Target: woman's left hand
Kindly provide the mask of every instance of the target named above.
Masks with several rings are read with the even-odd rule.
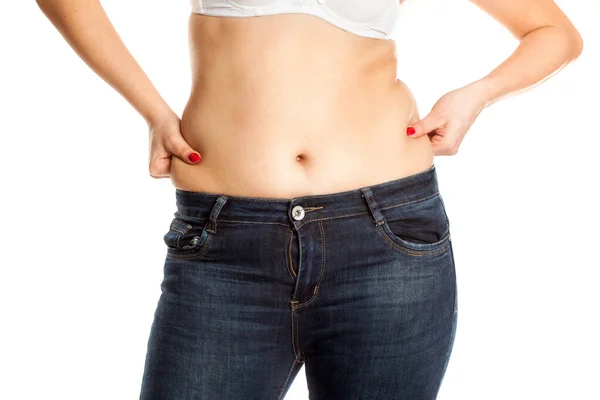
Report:
[[[435,155],[455,155],[464,137],[473,123],[485,106],[485,102],[482,98],[481,90],[476,86],[467,85],[467,86],[457,89],[447,93],[436,102],[427,116],[408,126],[407,134],[411,138],[417,138],[427,134],[432,144]],[[414,133],[410,135],[411,128],[414,128]]]

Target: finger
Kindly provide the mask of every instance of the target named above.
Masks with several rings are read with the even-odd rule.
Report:
[[[458,145],[449,142],[447,137],[435,136],[431,141],[433,150],[435,155],[445,155],[447,156],[456,155],[458,151]]]
[[[167,150],[185,162],[192,165],[198,163],[201,159],[200,154],[191,147],[189,145],[183,138],[184,137],[177,135],[179,136],[172,136],[167,144]]]
[[[430,113],[426,117],[407,127],[407,135],[412,138],[417,138],[430,133],[443,126],[443,121],[439,117],[434,114]]]
[[[171,160],[171,156],[161,156],[150,160],[149,165],[149,171],[150,175],[154,178],[162,178],[169,177]]]
[[[444,143],[444,139],[442,136],[436,135],[430,135],[430,140],[435,157],[436,156],[444,155],[443,147]]]

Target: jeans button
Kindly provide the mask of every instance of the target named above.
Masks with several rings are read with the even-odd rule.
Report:
[[[294,219],[297,220],[301,220],[304,218],[305,212],[302,206],[296,205],[292,210],[292,214]]]

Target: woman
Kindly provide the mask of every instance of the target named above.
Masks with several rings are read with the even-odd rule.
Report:
[[[401,5],[394,0],[192,0],[189,30],[193,82],[191,95],[180,119],[163,100],[119,38],[98,1],[38,0],[39,6],[83,60],[130,102],[146,121],[150,132],[149,172],[153,178],[171,177],[176,195],[176,213],[164,237],[166,253],[162,291],[151,327],[140,399],[282,399],[304,363],[311,399],[436,399],[450,356],[456,327],[457,311],[455,269],[448,217],[440,194],[433,159],[435,155],[453,155],[481,110],[501,98],[534,85],[580,55],[583,40],[568,19],[551,0],[471,0],[520,39],[520,45],[510,57],[487,76],[444,95],[422,120],[411,92],[396,76],[395,43],[389,39]]]

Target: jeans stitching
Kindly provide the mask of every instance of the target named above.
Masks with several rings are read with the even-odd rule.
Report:
[[[449,339],[449,348],[446,357],[445,363],[443,369],[443,373],[442,378],[446,373],[449,363],[453,348],[453,344],[455,340],[455,336],[457,327],[457,318],[458,314],[457,305],[457,285],[455,267],[454,257],[452,248],[450,250],[452,253],[452,263],[454,271],[454,278],[453,301],[453,309],[452,322],[451,333]],[[444,380],[440,380],[438,386],[437,391],[438,393]]]
[[[189,260],[199,258],[203,256],[207,249],[214,234],[209,234],[201,248],[197,251],[193,253],[187,254],[178,254],[174,253],[168,248],[167,257],[174,259]]]
[[[277,400],[279,400],[281,399],[286,386],[288,382],[292,372],[296,363],[296,360],[294,360],[290,368],[287,376],[282,388],[279,393]]]
[[[300,352],[298,340],[298,316],[293,307],[293,304],[298,302],[296,301],[292,301],[291,315],[292,321],[292,345],[295,357],[296,362],[300,363],[304,362],[303,358]]]
[[[318,291],[320,283],[321,283],[324,272],[325,262],[325,235],[322,221],[319,221],[319,226],[321,234],[322,246],[322,261],[320,269],[320,273],[319,278],[316,285],[311,298],[305,302],[292,308],[294,311],[298,309],[302,308],[312,303],[316,298]]]
[[[304,358],[301,353],[299,346],[299,342],[298,337],[299,337],[298,332],[298,314],[294,311],[295,322],[296,332],[296,339],[295,343],[296,343],[297,352],[296,361],[300,363],[304,362]]]
[[[435,255],[442,254],[446,251],[447,247],[447,239],[441,248],[432,250],[412,250],[406,249],[391,240],[383,230],[379,224],[376,228],[378,233],[386,242],[390,244],[393,248],[412,256],[431,256]]]
[[[189,229],[185,231],[181,229],[174,227],[169,228],[173,231],[183,234],[184,234],[192,228],[190,227],[192,226],[188,225]]]
[[[234,224],[240,223],[241,224],[261,224],[280,225],[289,228],[290,224],[280,222],[262,221],[235,220],[225,219],[217,219],[217,222],[222,223],[220,222]],[[313,219],[306,222],[297,226],[299,228],[309,223],[333,219],[343,218],[361,215],[369,213],[369,211],[361,211],[361,212],[336,216],[320,218]]]
[[[312,220],[307,221],[298,225],[298,229],[308,224],[313,222],[317,222],[334,219],[344,218],[349,217],[356,216],[369,213],[369,211],[363,211],[357,213],[347,214],[336,216],[326,217],[320,218],[316,218]]]
[[[290,237],[288,249],[288,253],[286,259],[286,263],[288,267],[288,271],[292,279],[296,279],[297,275],[293,267],[292,251],[293,235],[293,230],[290,230]],[[286,236],[286,241],[287,239],[287,234]]]
[[[298,324],[295,312],[294,311],[293,306],[291,311],[292,315],[293,325],[293,348],[296,360],[297,360],[300,354],[299,355],[298,336]]]
[[[307,212],[308,212],[324,208],[324,206],[318,206],[316,207],[304,207],[304,211]]]
[[[381,207],[380,210],[385,210],[393,208],[400,206],[409,204],[426,200],[430,198],[432,198],[439,195],[439,191],[432,194],[419,198],[403,202],[391,205],[385,207]]]
[[[319,218],[312,219],[298,225],[298,229],[303,226],[309,223],[335,219],[351,217],[370,213],[369,209],[360,212],[335,216]],[[281,225],[289,228],[289,224],[279,222],[265,221],[232,220],[230,219],[216,219],[219,223],[223,222],[233,224],[239,223],[244,224],[264,224]],[[380,209],[386,210],[392,208],[425,200],[433,197],[439,194],[439,191],[433,194],[404,202],[393,204]]]
[[[264,221],[257,221],[237,220],[221,219],[217,219],[218,224],[219,223],[229,223],[234,224],[238,223],[245,224],[264,224],[279,225],[284,226],[289,228],[290,225],[285,223],[278,222]]]

